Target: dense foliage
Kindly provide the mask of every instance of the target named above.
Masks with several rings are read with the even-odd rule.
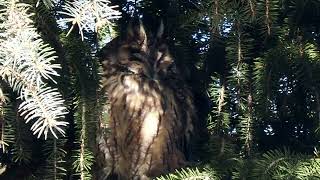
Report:
[[[320,179],[320,154],[318,150],[320,139],[320,0],[142,0],[84,0],[78,1],[24,0],[0,0],[0,75],[1,79],[0,104],[0,179],[93,179],[99,175],[97,168],[100,160],[95,159],[97,151],[96,134],[101,132],[108,117],[104,96],[99,86],[100,74],[99,50],[117,34],[123,33],[131,17],[141,17],[147,29],[155,31],[162,19],[165,26],[165,34],[177,64],[182,70],[181,75],[192,87],[199,118],[196,128],[189,167],[168,175],[161,176],[157,179]]]

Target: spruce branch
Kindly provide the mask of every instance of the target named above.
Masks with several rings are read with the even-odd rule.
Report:
[[[73,163],[73,168],[81,180],[90,179],[92,178],[90,173],[94,161],[94,157],[93,153],[88,144],[88,138],[89,134],[88,133],[89,131],[87,126],[91,127],[90,126],[90,121],[91,119],[89,113],[89,105],[88,103],[81,100],[79,100],[77,104],[79,104],[77,113],[76,114],[76,124],[80,131],[80,136],[78,141],[80,148],[75,151],[73,157],[76,159]]]
[[[47,180],[60,180],[65,179],[66,174],[66,170],[64,166],[66,162],[64,159],[67,153],[63,148],[66,142],[66,139],[60,139],[58,140],[53,138],[49,138],[46,142],[43,148],[43,152],[47,157],[46,162],[43,170],[42,168],[40,173],[44,172],[42,179]]]
[[[36,4],[36,8],[37,7],[39,6],[41,2],[45,5],[46,8],[51,9],[53,7],[55,6],[53,5],[57,4],[55,2],[57,1],[53,0],[38,0]]]
[[[83,31],[96,32],[102,27],[107,24],[107,26],[111,24],[110,20],[120,18],[121,13],[114,9],[119,6],[110,6],[110,1],[106,0],[86,0],[84,1],[75,1],[67,3],[63,6],[63,10],[59,13],[67,16],[68,17],[63,19],[59,22],[66,23],[72,22],[72,26],[69,31],[67,35],[73,30],[74,26],[78,26],[80,35],[81,33],[82,40],[84,39],[83,35]]]
[[[21,115],[24,115],[27,123],[31,120],[35,118],[38,120],[32,125],[31,130],[34,131],[33,134],[38,134],[38,139],[43,133],[47,140],[48,129],[54,136],[54,137],[58,138],[54,130],[55,129],[64,136],[64,131],[59,126],[65,126],[69,123],[62,121],[58,121],[58,119],[63,118],[66,113],[66,109],[63,105],[64,100],[62,99],[60,94],[57,91],[57,89],[54,89],[42,87],[37,91],[25,89],[21,94],[25,97],[23,103],[19,106],[19,110],[21,113]]]
[[[227,91],[226,84],[225,80],[221,77],[217,78],[218,75],[212,76],[212,81],[209,85],[209,96],[212,101],[216,104],[214,108],[212,110],[212,115],[214,116],[209,115],[208,129],[214,132],[211,133],[223,135],[228,131],[229,127],[230,119],[230,115],[228,111],[226,109],[228,108],[224,107],[227,105],[226,97],[227,99]]]
[[[8,143],[14,142],[13,141],[13,134],[11,130],[12,129],[7,129],[8,123],[6,117],[7,113],[6,108],[7,110],[6,106],[9,100],[9,99],[3,92],[1,88],[0,89],[0,149],[2,149],[2,152],[5,153],[6,151],[6,147],[10,145]]]
[[[185,168],[187,169],[176,170],[176,172],[174,173],[169,174],[165,176],[162,176],[155,179],[158,180],[178,180],[182,179],[187,180],[211,180],[220,179],[216,173],[214,169],[210,168],[205,168],[201,170],[200,170],[197,168]]]
[[[280,8],[279,4],[281,3],[277,0],[257,0],[257,10],[258,16],[263,17],[260,21],[261,21],[261,24],[263,24],[262,32],[269,36],[273,34],[277,33],[277,29],[279,28],[276,22],[279,14]]]
[[[248,0],[248,2],[249,4],[252,17],[255,18],[256,14],[256,4],[255,0]]]
[[[297,169],[296,175],[297,173],[297,179],[305,180],[312,179],[319,179],[320,177],[320,158],[313,158],[303,162],[302,160],[302,162]]]
[[[17,2],[16,0],[13,0],[9,2],[2,2],[2,5],[8,8],[0,13],[0,18],[3,22],[0,26],[0,74],[1,78],[8,82],[12,89],[18,92],[21,98],[24,102],[20,105],[19,110],[22,116],[25,115],[26,123],[36,118],[36,121],[31,128],[34,134],[38,134],[38,138],[43,134],[47,138],[49,130],[57,138],[55,131],[56,130],[64,136],[64,132],[61,127],[67,125],[68,123],[61,120],[67,112],[67,108],[63,105],[64,101],[61,97],[60,93],[55,89],[48,87],[45,83],[46,80],[50,80],[54,82],[53,76],[58,76],[56,70],[60,68],[60,65],[52,63],[57,58],[53,54],[55,53],[53,49],[43,42],[36,30],[33,26],[31,18],[32,14],[29,13],[29,5]]]
[[[18,109],[17,104],[13,104],[13,107],[10,109],[12,113],[12,120],[6,122],[10,122],[11,126],[11,128],[6,128],[8,129],[12,129],[14,133],[14,142],[12,148],[12,154],[13,156],[12,160],[16,163],[21,164],[30,164],[32,160],[32,137],[28,136],[29,132],[28,128],[21,118],[17,113]]]

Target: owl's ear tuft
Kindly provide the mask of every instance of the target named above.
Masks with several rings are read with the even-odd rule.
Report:
[[[139,18],[138,22],[136,22],[130,21],[129,26],[128,24],[127,35],[127,41],[131,43],[137,44],[142,51],[146,51],[147,49],[147,36],[143,24]]]
[[[160,23],[157,33],[157,36],[155,36],[159,39],[161,39],[163,35],[164,31],[164,27],[163,20],[161,20]]]

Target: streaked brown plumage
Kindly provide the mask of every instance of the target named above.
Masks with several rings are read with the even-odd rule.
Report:
[[[191,93],[180,76],[170,54],[167,46],[161,39],[163,28],[161,25],[156,36],[152,41],[148,39],[143,26],[139,22],[139,25],[129,27],[127,37],[122,39],[116,38],[103,49],[103,86],[107,94],[110,107],[110,116],[109,127],[111,131],[110,136],[100,136],[99,143],[99,148],[102,154],[106,174],[115,174],[120,180],[133,179],[148,179],[173,170],[186,165],[186,160],[184,152],[184,148],[188,145],[191,134],[193,130],[193,122],[196,117]]]

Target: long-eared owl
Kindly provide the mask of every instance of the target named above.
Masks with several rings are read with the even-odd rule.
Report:
[[[163,26],[162,22],[155,36],[147,36],[145,29],[140,20],[138,24],[131,23],[128,28],[126,35],[118,37],[109,43],[102,51],[103,78],[102,83],[107,94],[110,114],[108,125],[111,133],[107,136],[99,137],[99,147],[102,157],[99,161],[103,161],[105,174],[111,179],[129,180],[134,179],[148,179],[171,171],[186,165],[186,152],[193,129],[193,123],[196,118],[196,115],[191,92],[180,75],[173,58],[170,54],[169,49],[162,37],[163,31]]]

